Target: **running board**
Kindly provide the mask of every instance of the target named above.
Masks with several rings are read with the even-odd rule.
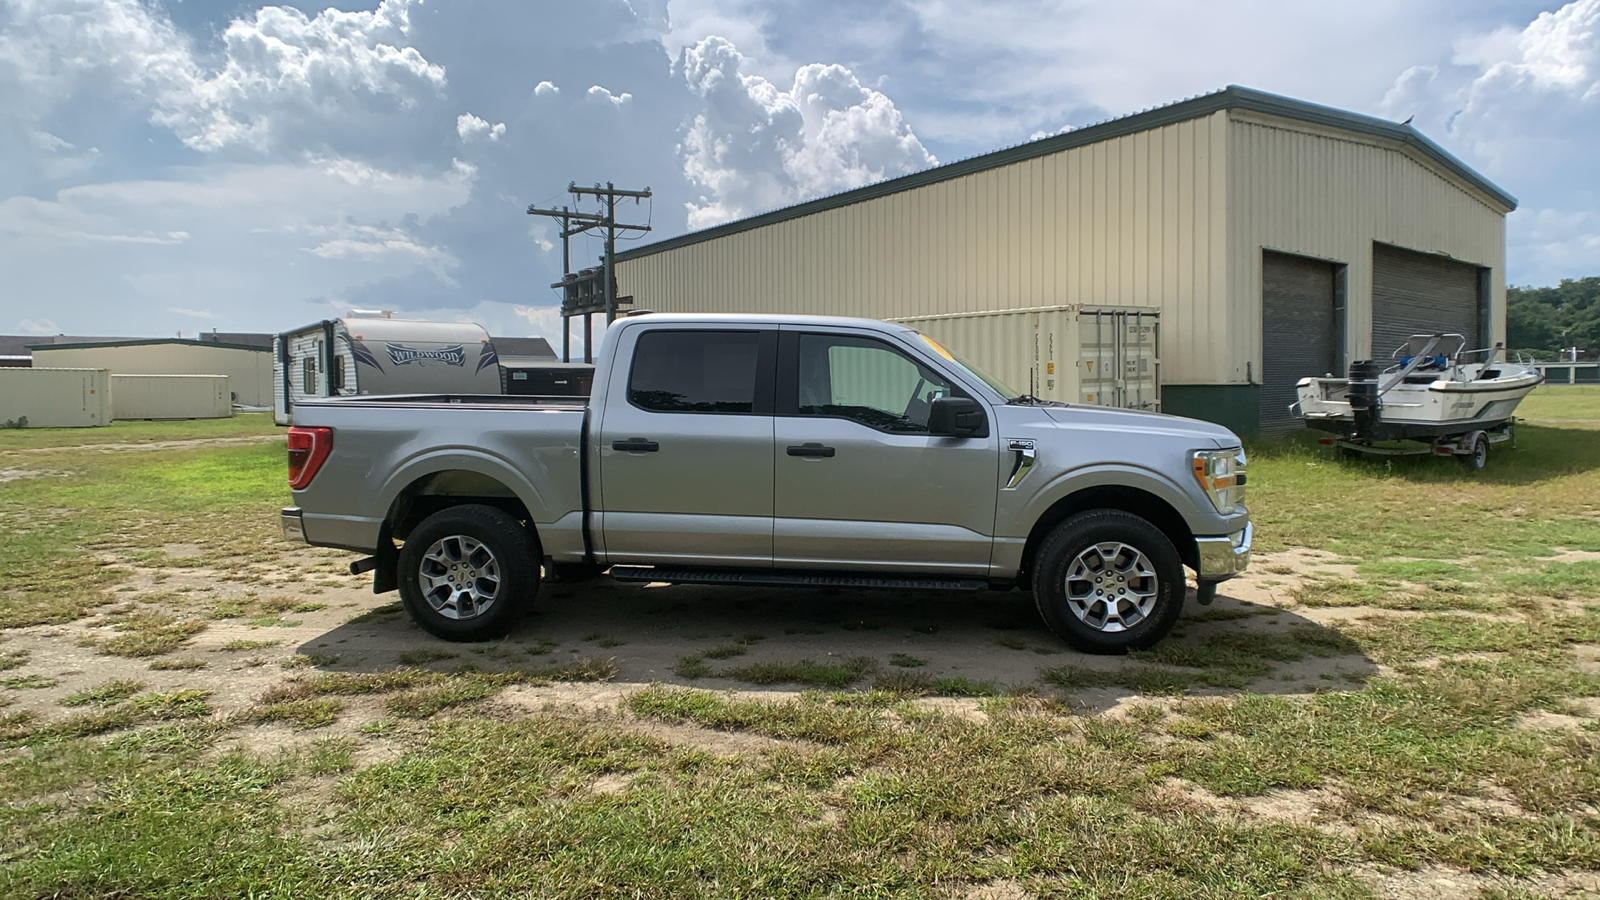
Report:
[[[791,572],[768,570],[737,570],[667,566],[655,567],[618,565],[610,568],[610,576],[619,581],[633,583],[663,582],[667,583],[741,586],[921,590],[986,591],[991,586],[987,580],[955,577],[874,575],[846,573]]]

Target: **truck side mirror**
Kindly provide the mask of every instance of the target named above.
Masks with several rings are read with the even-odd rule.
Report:
[[[929,433],[938,436],[969,437],[988,437],[987,418],[982,407],[976,400],[965,397],[944,396],[936,398],[931,402],[928,423]]]

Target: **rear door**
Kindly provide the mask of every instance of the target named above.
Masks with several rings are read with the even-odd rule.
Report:
[[[998,429],[991,420],[988,438],[939,437],[928,434],[929,404],[938,396],[966,395],[950,377],[937,371],[894,344],[866,333],[785,328],[780,349],[775,443],[774,556],[778,567],[825,569],[862,569],[924,573],[985,574],[990,561],[997,492]]]
[[[698,325],[626,329],[622,333],[599,428],[599,523],[608,561],[615,563],[672,563],[739,566],[771,566],[772,555],[773,477],[773,377],[777,339],[776,329]]]

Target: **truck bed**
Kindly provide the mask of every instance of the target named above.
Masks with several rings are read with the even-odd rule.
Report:
[[[380,544],[380,528],[399,506],[457,494],[503,493],[508,504],[520,504],[540,535],[544,554],[559,560],[583,559],[583,442],[588,408],[583,398],[526,396],[431,394],[345,397],[303,401],[294,407],[295,426],[332,428],[332,451],[308,490],[299,493],[306,539],[316,543],[371,553]]]

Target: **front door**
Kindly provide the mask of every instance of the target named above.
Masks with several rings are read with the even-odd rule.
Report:
[[[772,377],[777,331],[707,327],[665,327],[625,331],[607,393],[600,430],[600,530],[607,559],[614,563],[673,563],[733,566],[772,565],[773,463]]]
[[[887,341],[859,333],[785,329],[780,346],[777,408],[780,414],[774,419],[774,562],[779,567],[863,569],[925,573],[985,574],[990,561],[999,467],[997,428],[981,439],[931,436],[927,427],[930,403],[939,396],[966,395],[952,380]]]

